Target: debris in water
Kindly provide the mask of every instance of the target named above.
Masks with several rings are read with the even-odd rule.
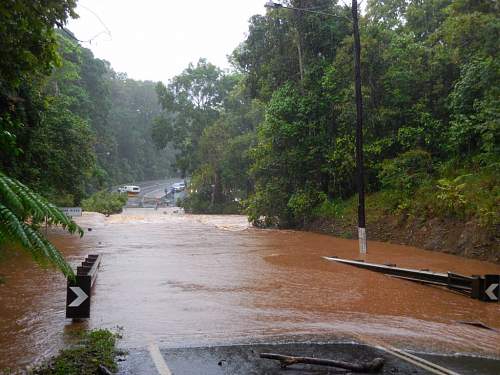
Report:
[[[488,330],[497,331],[497,330],[491,327],[490,327],[483,323],[479,321],[456,321],[461,324],[470,325],[479,328]]]
[[[309,357],[291,356],[272,353],[261,353],[260,358],[276,360],[280,361],[280,365],[283,369],[290,365],[299,364],[307,364],[320,365],[340,368],[349,370],[353,372],[378,372],[384,365],[384,358],[376,358],[369,362],[364,362],[354,363],[335,360]]]

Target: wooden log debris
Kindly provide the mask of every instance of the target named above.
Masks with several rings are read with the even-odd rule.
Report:
[[[296,364],[309,364],[326,366],[335,367],[348,370],[352,372],[365,372],[374,373],[380,371],[384,364],[384,358],[376,358],[369,362],[365,362],[353,363],[335,360],[309,357],[293,356],[284,355],[272,353],[260,353],[260,358],[276,360],[280,361],[281,368],[285,368],[288,366]]]

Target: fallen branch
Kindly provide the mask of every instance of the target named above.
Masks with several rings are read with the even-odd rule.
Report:
[[[271,359],[280,361],[281,368],[285,368],[288,366],[296,364],[307,364],[320,365],[340,368],[355,372],[378,372],[383,366],[384,362],[384,358],[376,358],[369,362],[356,363],[352,363],[334,360],[309,357],[290,356],[272,353],[260,353],[260,358]]]
[[[101,364],[98,368],[98,374],[103,375],[112,375],[112,373],[108,368]]]

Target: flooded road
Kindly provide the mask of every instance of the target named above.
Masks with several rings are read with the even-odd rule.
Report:
[[[172,210],[133,209],[108,218],[95,214],[88,214],[78,220],[83,228],[93,228],[82,239],[57,232],[50,236],[74,265],[88,253],[103,253],[103,260],[92,298],[91,320],[76,325],[64,319],[65,281],[56,271],[39,269],[24,255],[12,256],[0,262],[0,273],[6,281],[0,288],[0,368],[23,366],[57,351],[76,329],[97,327],[122,328],[121,347],[140,348],[153,341],[162,347],[173,347],[273,341],[328,341],[336,339],[383,343],[424,352],[461,353],[500,357],[500,336],[498,332],[461,324],[460,321],[478,321],[500,330],[500,304],[488,304],[440,289],[395,279],[376,273],[324,260],[322,255],[359,259],[356,241],[303,232],[251,229],[243,216],[203,216],[183,215]],[[500,273],[497,265],[409,247],[370,242],[366,261],[378,263],[395,263],[399,266],[471,274]]]

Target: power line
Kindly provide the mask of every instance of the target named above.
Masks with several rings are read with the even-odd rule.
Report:
[[[79,6],[85,9],[94,15],[101,24],[104,27],[105,31],[102,31],[95,36],[105,33],[108,34],[111,38],[111,32],[109,28],[107,26],[102,20],[96,12],[95,12],[91,9],[81,4]]]
[[[87,40],[81,40],[77,38],[71,33],[66,29],[62,23],[57,21],[55,22],[59,29],[60,29],[67,35],[72,39],[78,42],[83,43],[87,43],[91,44],[93,40],[94,40],[101,35],[104,34],[108,35],[110,38],[112,37],[110,29],[107,26],[102,20],[96,12],[95,12],[91,9],[81,4],[79,6],[85,9],[89,12],[94,15],[94,16],[100,23],[104,28],[105,29],[101,31],[89,39]]]

